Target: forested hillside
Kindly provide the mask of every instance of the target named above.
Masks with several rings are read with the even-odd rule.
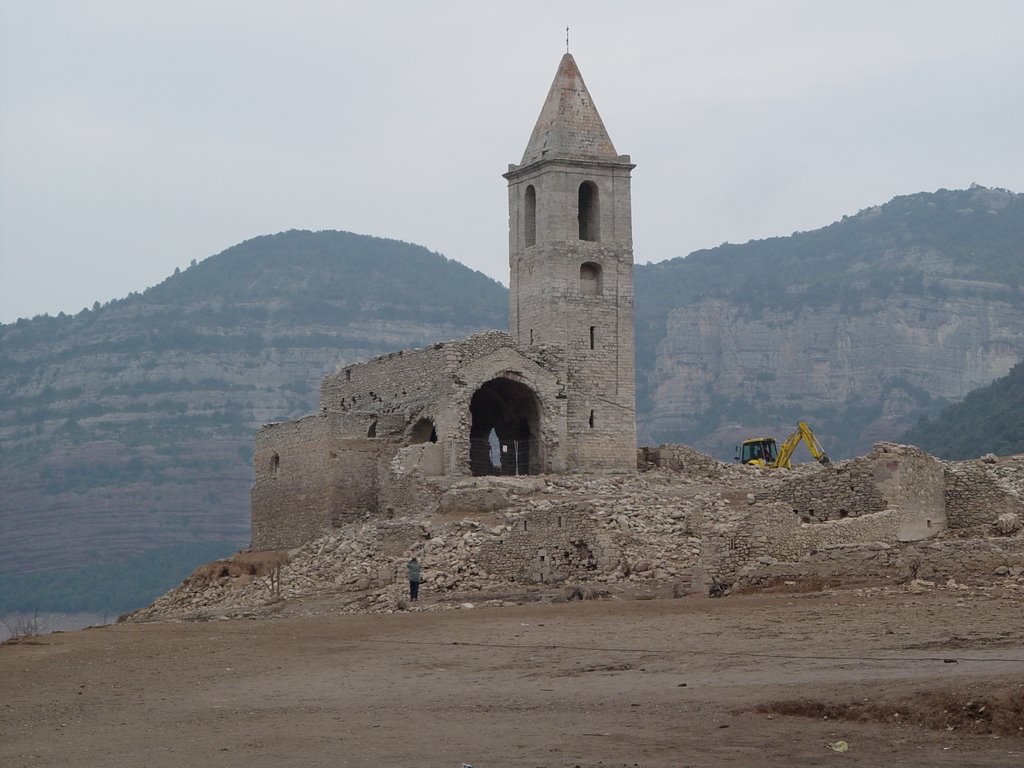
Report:
[[[973,458],[992,452],[999,456],[1024,453],[1024,362],[1013,367],[1008,375],[983,388],[971,392],[959,403],[950,406],[933,418],[924,420],[904,435],[902,439],[942,458],[953,460]]]

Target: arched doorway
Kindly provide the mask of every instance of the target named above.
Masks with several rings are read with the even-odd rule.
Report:
[[[511,378],[497,377],[486,382],[474,393],[471,400],[470,468],[473,476],[498,474],[511,475],[538,474],[542,468],[540,437],[540,410],[536,396],[528,386]],[[492,432],[497,436],[498,450],[492,452]]]

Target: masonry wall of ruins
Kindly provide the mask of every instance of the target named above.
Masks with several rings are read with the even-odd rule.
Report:
[[[1024,521],[1024,455],[998,458],[993,457],[974,461],[946,462],[945,485],[946,503],[950,529],[962,532],[973,531],[988,531],[1001,514],[1017,514]]]
[[[703,476],[720,483],[726,475],[759,478],[756,491],[670,511],[675,553],[666,561],[666,540],[644,543],[651,530],[643,527],[631,538],[632,506],[609,499],[617,513],[589,502],[538,502],[520,508],[501,479],[470,481],[443,472],[449,461],[443,442],[406,445],[408,421],[404,414],[379,415],[354,412],[321,415],[262,429],[257,444],[257,486],[254,490],[254,525],[254,545],[263,548],[295,546],[353,521],[376,519],[386,525],[434,514],[480,520],[496,514],[505,522],[499,535],[478,533],[464,543],[475,567],[501,578],[523,582],[605,578],[650,559],[652,568],[669,567],[666,573],[701,572],[726,581],[757,560],[796,561],[813,552],[844,546],[882,547],[929,537],[945,530],[949,506],[951,528],[974,527],[990,532],[998,515],[1008,512],[1024,513],[1019,485],[1024,458],[943,464],[914,447],[879,444],[869,455],[825,467],[812,466],[793,472],[765,472],[722,464],[685,446],[664,446],[639,452],[642,466],[669,469],[692,481]],[[581,489],[602,481],[564,479],[562,484],[581,483]],[[266,513],[276,507],[289,510],[282,519]],[[403,542],[411,550],[422,538],[412,535]],[[375,418],[378,438],[364,436]],[[537,477],[538,489],[550,481]],[[645,548],[660,554],[645,558]]]
[[[951,579],[956,584],[985,583],[1001,576],[1012,578],[1024,572],[1024,539],[1018,538],[988,539],[925,540],[898,547],[876,542],[829,545],[806,553],[798,559],[753,561],[737,571],[735,585],[741,591],[809,579],[838,586],[880,581],[906,583],[918,579],[935,584],[948,584]]]
[[[436,495],[423,478],[472,475],[471,451],[486,463],[484,472],[499,471],[491,465],[488,433],[493,426],[500,438],[530,428],[529,446],[515,454],[503,470],[526,473],[563,471],[566,424],[564,388],[554,371],[562,357],[558,350],[543,346],[520,351],[507,333],[491,331],[421,349],[401,351],[342,369],[324,379],[321,389],[321,413],[291,423],[267,425],[257,434],[252,497],[253,546],[262,549],[297,546],[355,519],[398,511],[413,513],[436,506]]]
[[[791,513],[804,523],[819,523],[880,512],[888,507],[889,503],[874,480],[875,461],[856,461],[836,463],[831,470],[823,469],[812,474],[786,478],[787,482],[776,485],[771,491],[758,493],[759,499],[786,503],[791,506]]]
[[[872,544],[897,541],[900,527],[900,511],[893,509],[817,524],[801,523],[787,503],[771,502],[738,509],[731,519],[705,520],[701,529],[702,565],[705,571],[726,583],[731,583],[741,568],[760,559],[770,561],[794,561],[811,552],[833,545],[859,543]]]
[[[945,482],[942,464],[933,457],[914,447],[880,443],[866,456],[840,463],[805,476],[788,478],[770,491],[758,495],[759,500],[783,502],[791,506],[792,514],[804,523],[818,523],[859,517],[899,509],[897,538],[908,541],[932,536],[946,529]]]
[[[555,374],[563,357],[558,349],[539,345],[526,350],[517,347],[508,333],[487,330],[462,340],[444,342],[420,349],[400,351],[342,369],[324,379],[321,386],[321,408],[326,413],[357,411],[400,416],[405,421],[404,440],[406,444],[434,442],[444,445],[447,475],[470,475],[470,439],[474,432],[473,417],[481,418],[480,409],[473,406],[474,396],[488,383],[498,380],[506,400],[518,397],[523,400],[521,418],[536,418],[536,464],[531,471],[556,472],[564,470],[565,422],[564,385]]]
[[[826,467],[811,467],[803,474],[776,471],[760,472],[765,482],[757,492],[749,494],[746,501],[727,498],[702,514],[698,529],[701,544],[700,560],[703,571],[728,583],[742,567],[759,559],[790,561],[829,546],[855,544],[885,544],[931,537],[946,528],[943,466],[936,459],[913,447],[879,444],[869,455]],[[641,451],[641,459],[650,464],[688,473],[722,477],[722,465],[683,446],[662,446]]]
[[[385,466],[398,449],[404,423],[394,417],[377,417],[372,414],[317,414],[292,422],[266,425],[257,432],[254,457],[255,482],[251,494],[252,526],[252,546],[256,549],[290,548],[321,536],[332,528],[377,513],[380,467]],[[364,436],[373,424],[378,437],[372,439]]]
[[[878,572],[892,578],[896,566],[910,573],[916,565],[906,562],[895,563],[887,553],[898,552],[901,543],[922,541],[915,550],[925,573],[966,573],[1024,565],[1024,541],[1011,535],[1024,517],[1024,456],[944,464],[913,446],[880,444],[866,456],[825,467],[806,467],[804,473],[759,473],[763,484],[745,500],[724,496],[711,505],[698,508],[699,520],[689,519],[687,529],[696,532],[700,546],[694,564],[713,577],[729,582],[747,568],[757,573],[799,573],[801,563],[810,562],[824,574],[833,563],[837,574],[860,572],[862,576]],[[683,445],[641,450],[641,463],[725,483],[725,475],[750,471],[723,465]],[[983,536],[1003,535],[999,541],[959,547],[931,540],[948,528]],[[996,524],[1003,517],[1003,531]]]
[[[499,536],[480,536],[477,562],[489,572],[517,582],[561,582],[571,578],[579,579],[614,567],[617,562],[617,551],[612,547],[610,539],[602,540],[590,515],[593,510],[585,506],[566,505],[551,511],[531,511],[517,514],[509,522],[509,529]]]

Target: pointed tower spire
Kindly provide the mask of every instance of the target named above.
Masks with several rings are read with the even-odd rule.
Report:
[[[531,136],[520,165],[524,166],[543,160],[565,157],[604,160],[614,160],[618,157],[615,149],[572,55],[567,52],[561,59],[557,72]]]

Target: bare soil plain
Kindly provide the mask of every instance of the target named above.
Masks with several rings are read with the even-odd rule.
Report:
[[[532,767],[833,766],[1024,766],[1024,602],[1018,594],[867,589],[809,594],[762,594],[715,599],[609,600],[431,611],[429,594],[421,608],[394,615],[340,615],[329,599],[289,603],[273,618],[127,624],[40,636],[0,646],[0,766],[200,766],[233,768],[351,766]]]

